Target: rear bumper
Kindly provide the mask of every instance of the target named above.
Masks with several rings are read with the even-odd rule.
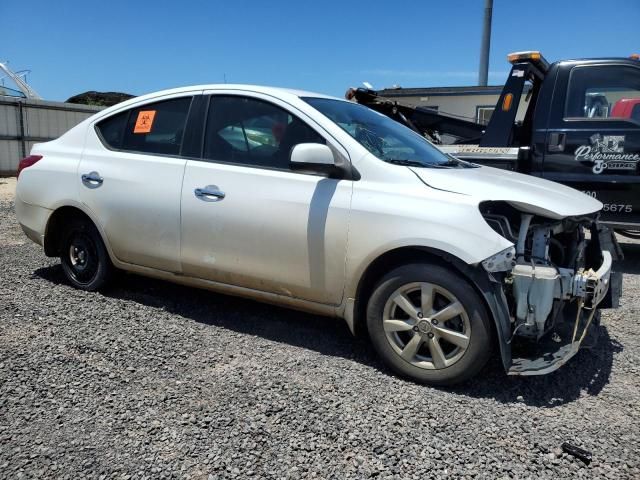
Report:
[[[44,245],[44,237],[48,220],[52,212],[46,208],[26,203],[16,197],[15,205],[16,215],[19,223],[26,236],[39,245]]]

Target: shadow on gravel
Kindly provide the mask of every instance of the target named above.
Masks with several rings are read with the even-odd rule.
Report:
[[[619,353],[624,349],[621,344],[611,338],[606,327],[601,325],[597,344],[591,348],[584,348],[565,365],[553,373],[542,376],[520,377],[506,376],[503,372],[502,363],[496,355],[479,376],[460,386],[450,389],[457,393],[479,398],[491,398],[501,403],[523,403],[530,406],[543,407],[553,407],[572,402],[585,394],[592,396],[597,396],[609,382],[615,354]]]
[[[243,334],[258,336],[276,342],[313,350],[323,354],[353,359],[381,368],[373,352],[369,350],[367,342],[353,337],[344,321],[339,319],[319,316],[196,288],[187,287],[159,280],[147,278],[133,274],[119,273],[114,286],[102,293],[104,296],[129,301],[156,308],[205,324],[220,327]],[[60,264],[36,270],[34,275],[57,284],[67,284]]]
[[[366,340],[352,336],[343,320],[317,316],[252,301],[129,274],[120,274],[116,285],[103,294],[107,297],[130,301],[156,308],[205,324],[220,327],[243,334],[258,336],[276,342],[313,350],[322,354],[351,359],[391,375],[378,359]],[[443,390],[475,398],[490,398],[502,403],[523,403],[530,406],[553,407],[571,402],[579,398],[583,392],[592,396],[597,395],[609,381],[614,355],[623,349],[622,345],[611,339],[605,326],[601,326],[599,342],[591,349],[584,349],[566,365],[552,374],[536,377],[510,377],[505,374],[497,354],[476,378],[462,385]],[[60,265],[37,269],[34,275],[57,284],[66,284]]]

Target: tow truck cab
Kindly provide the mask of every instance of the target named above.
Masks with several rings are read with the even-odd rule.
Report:
[[[640,224],[640,173],[638,165],[640,161],[640,62],[635,58],[616,58],[560,61],[549,65],[539,52],[523,52],[509,55],[509,60],[513,65],[494,114],[479,144],[480,147],[515,147],[519,149],[515,168],[520,171],[562,183],[587,193],[603,203],[602,221],[617,229],[637,229]],[[530,83],[529,100],[525,105],[526,111],[522,123],[515,121],[518,105],[526,83]]]

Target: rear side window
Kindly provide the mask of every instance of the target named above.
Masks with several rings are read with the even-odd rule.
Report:
[[[97,126],[97,128],[103,141],[108,146],[115,149],[122,149],[122,140],[125,128],[130,112],[126,111],[108,118],[100,122]]]
[[[193,97],[183,97],[149,104],[119,114],[100,122],[97,126],[103,141],[111,148],[127,151],[157,154],[176,155],[180,153],[186,121],[191,103]]]

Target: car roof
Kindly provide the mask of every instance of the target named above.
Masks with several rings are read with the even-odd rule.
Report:
[[[286,100],[296,99],[303,97],[323,98],[346,101],[344,98],[340,98],[318,93],[288,88],[245,84],[202,84],[168,89],[157,91],[132,98],[101,111],[96,117],[102,118],[117,110],[142,102],[153,99],[175,94],[213,90],[242,91],[265,94]]]
[[[323,94],[290,88],[241,84],[204,84],[200,85],[187,86],[159,91],[137,97],[138,101],[142,98],[150,98],[172,94],[201,90],[232,90],[247,91],[268,94],[280,97],[281,96],[309,97],[324,98],[339,99],[339,98]]]

